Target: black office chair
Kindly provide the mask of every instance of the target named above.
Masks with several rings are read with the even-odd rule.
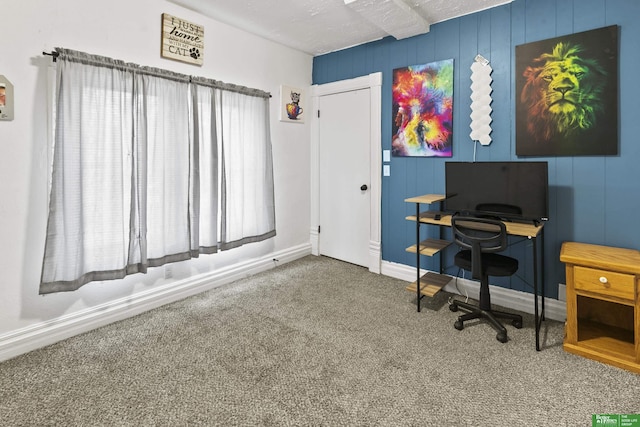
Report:
[[[449,306],[450,310],[454,312],[461,308],[468,312],[460,316],[453,326],[459,330],[463,330],[465,321],[473,319],[485,319],[497,332],[497,340],[503,343],[507,342],[507,330],[498,320],[498,318],[511,319],[513,327],[522,328],[522,319],[520,315],[493,310],[491,308],[488,276],[511,276],[518,270],[518,260],[498,253],[505,250],[508,244],[505,224],[501,221],[487,218],[480,218],[468,216],[452,216],[452,228],[455,242],[462,248],[455,256],[454,261],[455,265],[467,271],[471,271],[472,279],[480,279],[480,294],[478,306],[464,302],[455,300]]]

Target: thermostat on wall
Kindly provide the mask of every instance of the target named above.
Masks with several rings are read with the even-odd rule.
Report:
[[[0,75],[0,120],[9,121],[13,120],[14,116],[13,103],[14,96],[13,98],[13,86],[3,75]]]

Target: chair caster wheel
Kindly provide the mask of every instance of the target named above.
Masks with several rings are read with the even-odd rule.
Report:
[[[454,322],[454,328],[458,330],[463,330],[464,326],[462,321],[458,320]]]
[[[523,325],[521,320],[513,320],[512,323],[513,326],[518,329],[521,329]]]
[[[496,338],[499,342],[504,343],[506,343],[508,339],[507,334],[502,332],[499,332],[496,336]]]
[[[449,307],[450,311],[454,312],[458,311],[458,305],[454,303],[450,304]]]

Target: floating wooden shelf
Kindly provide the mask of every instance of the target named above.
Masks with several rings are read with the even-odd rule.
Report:
[[[419,243],[420,251],[420,255],[432,256],[438,253],[444,249],[452,243],[452,241],[429,238]],[[418,245],[413,245],[405,249],[406,251],[412,253],[416,253]]]
[[[425,195],[419,196],[405,199],[404,201],[408,203],[432,204],[445,200],[446,197],[444,195],[436,194],[429,194]]]
[[[445,286],[452,280],[452,277],[445,275],[432,272],[428,272],[420,278],[420,294],[428,297],[432,297],[435,295]],[[415,293],[417,292],[416,285],[417,282],[414,282],[406,287],[406,289]]]

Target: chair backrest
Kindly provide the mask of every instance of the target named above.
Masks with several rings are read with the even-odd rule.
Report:
[[[497,203],[482,203],[477,205],[476,206],[476,211],[481,211],[498,213],[513,214],[522,215],[522,210],[520,207],[513,205]]]
[[[466,216],[453,216],[451,223],[455,242],[461,247],[471,251],[472,267],[472,274],[473,278],[480,278],[482,274],[482,253],[494,253],[504,251],[508,245],[508,238],[505,225],[502,221],[486,218]]]

